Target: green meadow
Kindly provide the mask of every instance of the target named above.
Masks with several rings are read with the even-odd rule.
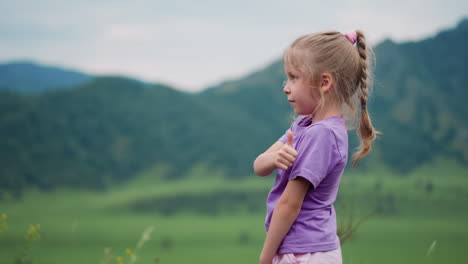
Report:
[[[8,227],[0,232],[0,263],[13,263],[16,256],[22,254],[24,246],[28,245],[27,254],[33,264],[127,263],[256,263],[265,235],[263,223],[265,216],[264,204],[268,191],[274,180],[274,176],[263,178],[253,176],[245,180],[228,180],[221,171],[211,171],[201,165],[196,167],[184,178],[174,181],[164,179],[165,170],[162,165],[143,172],[131,182],[98,192],[68,189],[58,189],[50,192],[28,191],[18,201],[5,194],[0,204],[0,215],[5,214]],[[468,263],[468,180],[466,168],[448,160],[437,160],[430,166],[421,167],[408,175],[395,175],[387,168],[372,168],[364,173],[358,169],[348,170],[343,177],[336,206],[340,228],[352,222],[354,226],[362,219],[372,213],[342,245],[344,263],[351,264],[380,263]],[[25,240],[26,230],[33,224],[40,224],[40,240],[29,242]],[[146,241],[143,234],[146,230]]]

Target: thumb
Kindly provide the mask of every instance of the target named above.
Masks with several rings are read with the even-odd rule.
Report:
[[[292,148],[293,144],[293,133],[290,129],[287,133],[287,145],[291,146]]]

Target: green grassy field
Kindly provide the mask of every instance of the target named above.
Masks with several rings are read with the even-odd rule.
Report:
[[[30,189],[19,202],[6,198],[0,202],[0,212],[7,215],[8,229],[0,232],[0,263],[13,263],[14,257],[20,253],[26,231],[30,224],[40,224],[41,240],[32,242],[29,254],[34,263],[77,263],[103,263],[106,248],[110,249],[112,255],[124,257],[124,263],[131,263],[124,250],[129,247],[137,256],[136,263],[154,263],[155,256],[163,263],[256,263],[265,235],[263,224],[265,211],[264,206],[265,196],[274,179],[255,177],[241,181],[226,180],[220,172],[208,171],[201,166],[195,168],[186,179],[169,182],[161,179],[165,169],[158,167],[144,172],[134,181],[124,185],[114,187],[105,192],[96,192],[61,189],[46,194]],[[433,166],[423,167],[407,176],[396,176],[382,168],[378,174],[370,173],[358,175],[359,170],[354,170],[344,175],[336,207],[339,221],[349,220],[352,205],[354,218],[358,219],[372,212],[380,213],[366,220],[342,247],[344,263],[468,263],[468,210],[468,178],[464,168],[448,161],[439,161]],[[150,238],[139,250],[136,246],[148,226],[153,228]],[[174,202],[180,205],[181,210],[167,211],[166,207],[156,206]],[[233,200],[220,199],[219,193],[232,193]],[[184,207],[178,199],[182,197],[189,206]],[[110,263],[118,263],[114,258]]]

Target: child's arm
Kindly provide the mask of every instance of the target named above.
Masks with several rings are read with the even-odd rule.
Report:
[[[263,153],[258,156],[254,162],[254,170],[257,175],[261,176],[265,176],[269,175],[277,168],[274,162],[276,154],[277,151],[281,149],[281,148],[284,144],[280,141],[275,142],[270,148]]]
[[[308,190],[310,183],[305,179],[301,177],[297,177],[296,179],[289,181],[274,210],[267,235],[260,258],[260,263],[262,264],[266,263],[271,264],[274,257],[282,241],[299,214],[305,196]]]
[[[271,174],[276,168],[287,170],[293,163],[297,154],[296,150],[292,147],[293,141],[293,133],[289,130],[288,135],[287,144],[285,144],[280,141],[278,141],[271,146],[268,150],[258,156],[254,162],[254,170],[257,175],[262,176],[266,176]]]

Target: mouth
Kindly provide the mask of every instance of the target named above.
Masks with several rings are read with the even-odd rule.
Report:
[[[295,100],[287,100],[291,103],[295,102]]]

